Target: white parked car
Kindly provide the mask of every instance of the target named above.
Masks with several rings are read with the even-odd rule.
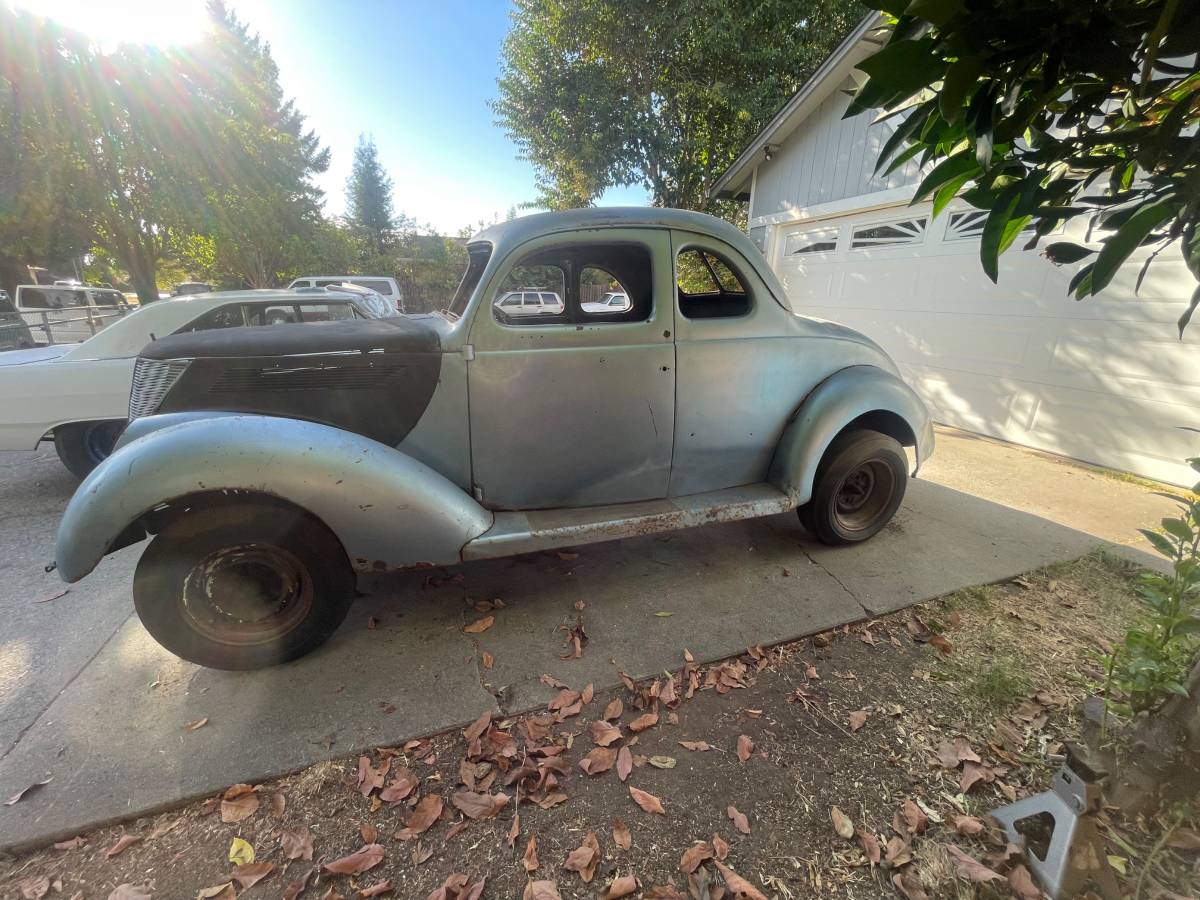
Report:
[[[335,288],[340,285],[349,283],[377,292],[393,303],[398,312],[405,312],[403,294],[395,278],[386,276],[354,275],[319,275],[317,276],[304,276],[294,279],[288,287],[292,289],[312,287]]]
[[[609,313],[615,314],[631,310],[631,302],[627,294],[621,291],[611,291],[604,294],[599,301],[581,302],[582,309],[587,312],[604,314]]]
[[[358,300],[360,306],[370,309],[377,318],[386,318],[402,314],[391,301],[376,291],[351,283],[344,283],[320,288],[299,287],[293,289],[300,293],[324,293],[331,291],[355,296]]]
[[[39,343],[73,342],[85,340],[123,316],[130,308],[121,292],[113,288],[75,285],[21,285],[16,288],[16,308],[33,331],[35,340]]]
[[[141,348],[165,335],[222,328],[377,318],[378,303],[364,304],[357,294],[323,291],[319,294],[290,291],[268,290],[198,294],[161,301],[137,309],[82,343],[52,345],[0,353],[0,450],[33,450],[44,440],[53,440],[60,459],[69,470],[81,479],[108,455],[127,422],[134,363]]]
[[[557,292],[526,288],[521,290],[508,292],[501,296],[494,302],[494,306],[509,317],[544,315],[558,315],[564,312],[565,308],[564,302]]]

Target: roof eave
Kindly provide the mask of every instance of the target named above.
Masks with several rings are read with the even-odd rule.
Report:
[[[883,23],[885,17],[874,11],[867,15],[843,40],[796,93],[792,96],[709,189],[709,199],[748,200],[754,170],[764,161],[764,152],[800,109],[853,51],[870,31]]]

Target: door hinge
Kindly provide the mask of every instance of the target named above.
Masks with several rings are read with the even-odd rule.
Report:
[[[474,485],[473,488],[472,493],[476,501],[482,503],[484,499],[484,493],[482,487],[478,485]]]
[[[475,358],[475,349],[473,344],[464,344],[462,351],[463,355],[466,361],[473,361]]]

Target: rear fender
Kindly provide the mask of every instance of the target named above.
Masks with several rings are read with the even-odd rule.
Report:
[[[934,440],[932,423],[922,400],[896,375],[876,366],[860,365],[839,370],[817,386],[803,401],[786,427],[770,467],[768,480],[791,498],[796,505],[807,503],[811,498],[816,471],[826,450],[839,433],[857,420],[864,426],[889,433],[903,444],[915,447],[916,460],[912,475],[933,451]]]
[[[156,429],[155,417],[134,421],[126,441],[82,482],[65,511],[57,536],[56,563],[62,578],[72,583],[86,576],[115,545],[124,545],[145,515],[191,495],[234,491],[265,495],[306,510],[330,528],[344,546],[352,566],[360,572],[459,562],[463,545],[492,527],[493,515],[438,472],[395,449],[365,437],[325,425],[284,418],[249,415],[210,415],[196,418],[190,416]]]

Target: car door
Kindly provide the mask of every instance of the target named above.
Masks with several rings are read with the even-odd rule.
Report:
[[[469,337],[475,356],[468,366],[473,482],[476,497],[494,508],[525,509],[589,506],[666,497],[671,469],[675,392],[672,282],[669,232],[655,229],[603,229],[537,239],[511,251],[483,286]],[[593,278],[604,273],[623,286],[634,302],[626,315],[596,317],[580,308],[580,274]],[[517,286],[535,284],[564,299],[562,312],[509,315],[495,301]]]

